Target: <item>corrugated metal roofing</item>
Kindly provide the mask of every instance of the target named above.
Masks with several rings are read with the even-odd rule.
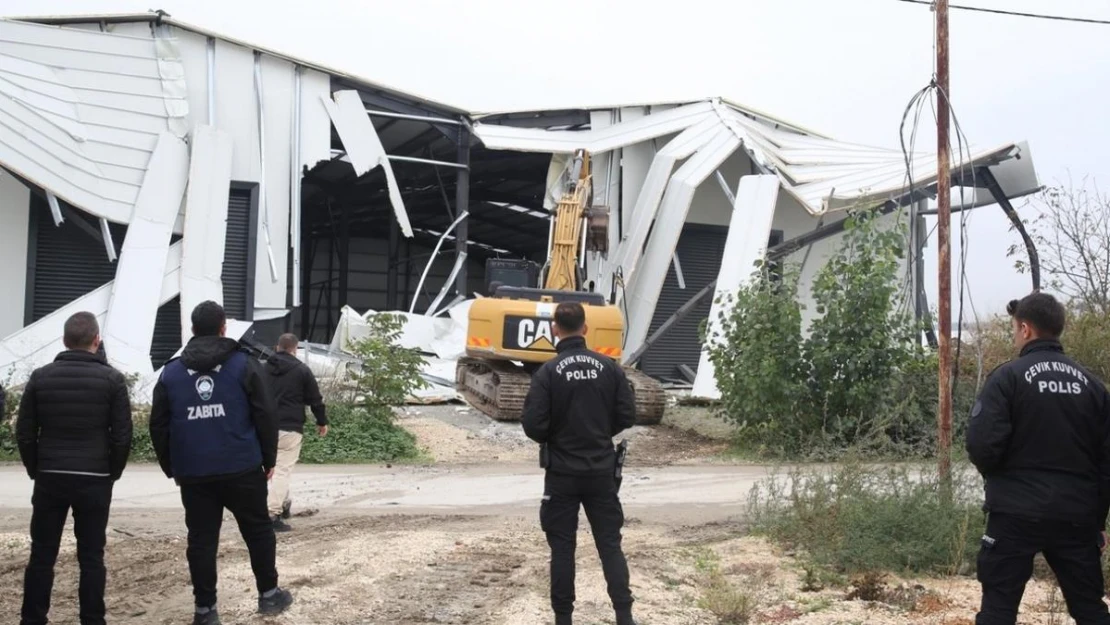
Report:
[[[465,110],[363,78],[338,69],[329,67],[225,35],[177,19],[159,10],[144,13],[96,14],[14,17],[9,19],[46,25],[59,26],[92,23],[116,24],[121,23],[143,23],[166,24],[204,36],[220,40],[253,50],[311,69],[353,82],[362,87],[394,93],[441,110],[446,113],[467,114]]]
[[[0,153],[4,166],[94,215],[119,223],[128,223],[159,134],[176,128],[188,107],[184,97],[167,93],[165,81],[184,74],[176,58],[160,58],[155,40],[83,31],[68,31],[27,23],[0,19]]]

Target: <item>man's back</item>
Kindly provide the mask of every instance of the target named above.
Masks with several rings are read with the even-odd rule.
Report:
[[[303,432],[305,417],[304,407],[311,406],[319,423],[326,424],[323,400],[315,377],[308,367],[292,354],[278,352],[266,361],[266,370],[268,374],[268,388],[274,399],[276,408],[279,428],[283,431]]]
[[[611,438],[634,424],[635,415],[634,396],[626,376],[618,363],[588,349],[582,337],[572,337],[559,342],[557,357],[547,363],[534,375],[533,384],[526,401],[522,420],[526,434],[533,439],[548,444],[550,456],[549,469],[554,472],[571,475],[611,474],[614,470],[615,454]]]
[[[987,507],[992,511],[1036,519],[1050,519],[1080,523],[1095,522],[1100,513],[1101,466],[1108,461],[1106,447],[1110,433],[1110,406],[1105,386],[1089,372],[1066,356],[1058,341],[1042,340],[1027,344],[1019,358],[1004,365],[991,374],[973,411],[968,433],[969,456],[987,479]]]
[[[182,356],[167,363],[155,388],[151,419],[152,440],[164,471],[180,481],[222,477],[273,466],[273,457],[276,452],[276,429],[258,368],[233,340],[221,337],[203,336],[193,338],[183,351]]]
[[[33,419],[37,433],[36,468],[38,472],[64,472],[115,475],[122,470],[128,454],[131,432],[130,404],[125,380],[122,374],[111,367],[98,355],[83,350],[69,350],[58,355],[55,361],[35,371],[30,378],[22,400],[28,407],[21,412]]]

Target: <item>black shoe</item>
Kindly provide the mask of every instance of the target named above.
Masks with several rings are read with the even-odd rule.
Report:
[[[260,596],[258,612],[263,615],[274,615],[282,613],[292,605],[294,600],[292,594],[286,590],[278,588],[276,593],[269,597]]]
[[[280,515],[282,519],[287,519],[291,518],[291,501],[286,501],[284,502],[282,510],[281,515]]]
[[[217,611],[213,608],[204,614],[195,613],[193,621],[193,625],[222,625]]]
[[[284,521],[280,515],[273,517],[272,522],[274,531],[279,533],[292,531],[292,527]]]
[[[568,614],[556,614],[555,619],[555,625],[572,625],[572,615]]]
[[[635,620],[633,618],[630,609],[626,610],[617,610],[616,617],[616,625],[637,625]]]

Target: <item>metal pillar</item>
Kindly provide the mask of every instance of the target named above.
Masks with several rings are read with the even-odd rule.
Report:
[[[999,184],[997,180],[989,168],[985,167],[979,170],[978,174],[984,181],[994,200],[998,203],[1022,238],[1028,255],[1033,292],[1040,292],[1041,282],[1039,254],[1032,238],[1029,234],[1023,222]]]
[[[398,223],[394,218],[391,222],[388,249],[387,289],[386,300],[387,310],[398,310],[398,263],[400,236],[400,228]]]
[[[349,220],[350,210],[348,205],[345,203],[341,210],[340,241],[339,272],[339,307],[346,306],[348,302],[350,246],[350,229]]]
[[[456,192],[455,215],[461,215],[469,209],[470,157],[470,136],[469,129],[464,126],[459,131],[458,151],[457,162],[464,167],[457,168],[456,181]],[[456,254],[459,255],[467,253],[468,231],[468,217],[464,217],[457,226],[455,231],[456,243]],[[468,281],[467,268],[465,262],[456,277],[456,287],[457,293],[465,297],[468,292]]]

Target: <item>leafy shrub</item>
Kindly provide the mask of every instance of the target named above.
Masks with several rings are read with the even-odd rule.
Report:
[[[738,437],[746,441],[779,441],[788,448],[776,450],[785,454],[799,451],[791,440],[775,436],[774,432],[785,419],[804,419],[803,405],[806,371],[801,348],[801,309],[796,299],[797,273],[790,272],[777,279],[766,266],[760,266],[749,283],[735,295],[724,299],[730,313],[721,315],[717,339],[722,347],[709,350],[720,389],[724,389],[719,414],[738,426]],[[799,429],[809,429],[806,424],[799,423]]]
[[[386,407],[402,405],[412,393],[425,387],[427,383],[421,376],[421,369],[424,363],[423,357],[415,350],[402,348],[398,344],[405,322],[404,316],[389,314],[378,314],[369,318],[366,335],[350,344],[349,349],[364,362],[361,369],[354,374],[354,388],[357,401],[371,407]]]
[[[736,295],[720,320],[722,337],[709,345],[722,397],[718,414],[738,425],[738,444],[761,455],[823,458],[834,457],[849,449],[880,455],[929,454],[935,446],[936,364],[919,345],[917,326],[899,310],[899,265],[905,238],[904,227],[885,227],[872,212],[860,212],[848,217],[842,246],[817,275],[813,291],[819,317],[810,325],[808,338],[802,338],[801,307],[797,300],[797,272],[790,271],[778,282],[762,266]],[[922,377],[931,365],[935,373]]]
[[[976,554],[983,516],[977,503],[981,500],[981,483],[975,473],[962,465],[954,470],[951,500],[945,497],[941,481],[933,468],[873,468],[850,462],[828,471],[796,471],[784,477],[777,475],[757,485],[751,493],[749,505],[753,531],[799,553],[812,564],[847,576],[878,572],[900,572],[934,574],[954,574],[970,572]]]
[[[912,365],[917,352],[913,349],[915,329],[905,316],[896,312],[899,268],[906,237],[901,228],[882,228],[873,213],[861,212],[848,217],[842,246],[818,273],[813,285],[813,295],[819,317],[813,322],[803,350],[809,365],[812,409],[820,415],[822,431],[838,445],[851,445],[863,434],[875,431],[875,418],[888,407],[897,374]]]
[[[146,407],[138,408],[133,406],[133,432],[131,454],[128,462],[157,462],[157,457],[154,450],[149,431],[149,420],[150,410]]]
[[[300,459],[306,463],[348,463],[391,462],[418,459],[421,455],[414,436],[394,423],[391,408],[369,407],[341,404],[329,406],[329,431],[326,437],[319,437],[312,433],[305,433]]]
[[[18,458],[18,449],[15,436],[15,420],[22,394],[10,386],[11,376],[3,385],[5,392],[5,400],[0,408],[0,460],[9,460]]]

